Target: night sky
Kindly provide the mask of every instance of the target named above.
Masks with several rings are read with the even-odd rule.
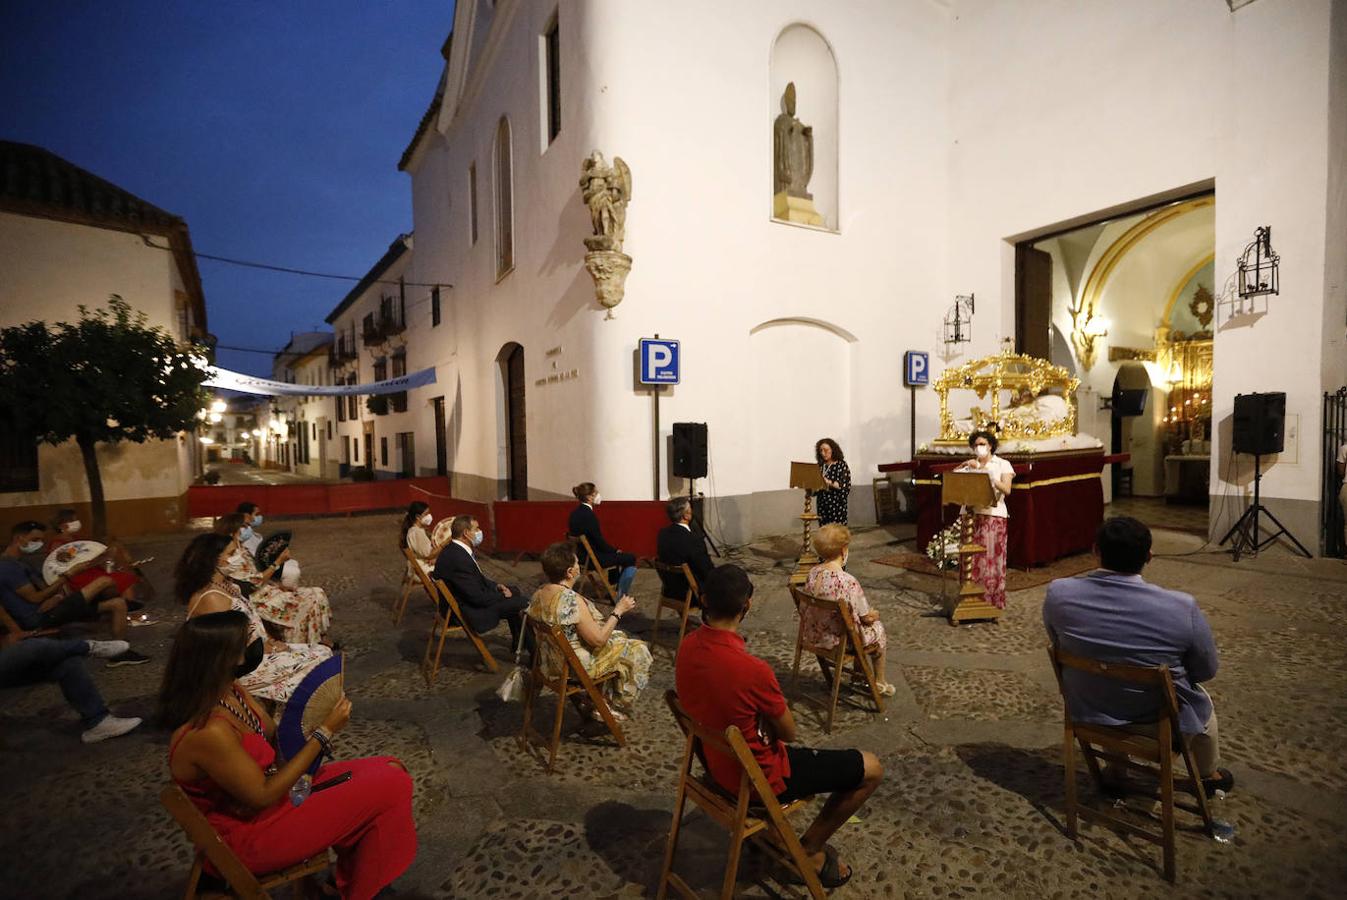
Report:
[[[0,2],[0,138],[37,144],[187,220],[196,251],[316,271],[362,276],[399,233],[411,230],[410,181],[396,166],[434,92],[442,63],[439,50],[452,25],[454,0],[231,2]],[[296,332],[328,327],[322,321],[354,283],[256,271],[202,259],[199,263],[207,298],[209,329],[225,345],[276,351]],[[271,372],[267,355],[220,350],[220,365],[258,375]]]

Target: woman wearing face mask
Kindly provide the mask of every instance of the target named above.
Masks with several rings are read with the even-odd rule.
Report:
[[[606,570],[615,568],[620,570],[617,579],[616,592],[619,597],[629,594],[636,575],[636,557],[612,546],[604,539],[597,515],[593,509],[603,501],[594,483],[585,482],[575,486],[571,491],[580,503],[570,514],[568,521],[568,534],[575,538],[582,536],[587,538],[601,566]]]
[[[845,525],[828,524],[818,530],[813,539],[813,545],[822,562],[811,569],[804,587],[806,592],[816,597],[847,603],[865,649],[874,652],[874,668],[880,694],[886,696],[894,695],[896,688],[887,682],[885,656],[887,641],[886,632],[877,612],[872,609],[858,580],[843,569],[848,561],[851,532]],[[811,645],[831,649],[845,639],[844,626],[839,617],[813,607],[806,607],[801,614],[805,638]]]
[[[409,506],[402,522],[400,548],[411,550],[423,572],[430,575],[442,546],[434,544],[429,531],[433,523],[433,518],[427,503],[420,501],[413,501]],[[409,570],[408,577],[415,577],[416,573]]]
[[[69,577],[68,582],[77,589],[82,590],[91,582],[103,575],[113,580],[117,594],[127,598],[133,608],[138,609],[153,596],[152,587],[133,566],[133,561],[125,546],[111,537],[98,541],[107,545],[108,550],[87,567]],[[46,550],[48,554],[64,544],[79,540],[94,540],[83,532],[83,524],[74,509],[59,509],[53,522],[53,536],[47,541]]]
[[[823,438],[816,443],[815,454],[826,487],[815,493],[820,526],[834,523],[846,525],[848,521],[848,503],[851,484],[851,475],[840,446],[832,438]]]
[[[246,616],[250,625],[245,655],[248,670],[239,673],[238,682],[252,694],[280,703],[285,702],[311,668],[331,655],[331,648],[314,643],[290,643],[274,640],[267,636],[263,621],[223,570],[236,548],[235,539],[227,535],[210,533],[197,536],[187,547],[177,565],[175,594],[188,608],[187,619],[233,609]]]
[[[320,767],[312,780],[316,788],[333,779],[345,779],[310,793],[298,806],[289,797],[290,790],[348,723],[352,704],[343,696],[295,756],[281,763],[274,748],[275,722],[254,700],[236,673],[247,667],[245,647],[250,638],[251,624],[243,612],[226,611],[195,616],[177,631],[159,697],[160,721],[174,730],[169,747],[170,776],[201,811],[220,836],[250,871],[259,874],[274,872],[300,862],[331,847],[336,850],[335,887],[341,897],[363,900],[374,896],[406,870],[416,853],[416,836],[411,806],[412,782],[401,762],[390,756],[336,762]]]
[[[220,534],[232,536],[236,539],[236,549],[224,567],[224,575],[246,587],[247,598],[262,619],[276,626],[284,640],[299,643],[319,643],[325,639],[331,622],[330,603],[323,588],[279,585],[271,578],[290,558],[288,549],[282,552],[269,568],[258,570],[253,556],[243,546],[253,535],[242,514],[234,513],[222,517],[216,522],[215,531]]]
[[[989,476],[996,502],[993,506],[963,511],[974,515],[973,542],[986,548],[985,552],[972,556],[972,579],[985,587],[985,601],[998,608],[1004,608],[1006,603],[1005,580],[1008,514],[1005,497],[1010,493],[1015,472],[1011,464],[995,454],[998,442],[994,435],[986,431],[975,431],[969,437],[968,442],[975,456],[958,467],[957,471],[982,471]]]
[[[604,617],[592,602],[575,591],[574,586],[581,571],[573,543],[564,541],[552,545],[542,554],[541,563],[547,581],[532,597],[528,613],[534,619],[560,627],[574,649],[578,659],[592,678],[599,679],[616,670],[618,675],[600,686],[610,704],[615,706],[614,713],[623,718],[630,713],[639,694],[648,685],[652,656],[647,644],[617,629],[621,617],[635,607],[634,598],[622,594],[612,613]],[[544,657],[541,662],[550,671],[558,670],[561,663]]]

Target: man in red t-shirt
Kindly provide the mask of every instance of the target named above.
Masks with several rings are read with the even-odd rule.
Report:
[[[874,754],[857,750],[816,750],[786,744],[795,738],[795,722],[771,666],[748,653],[737,629],[751,606],[753,584],[742,568],[731,564],[717,567],[702,586],[703,626],[684,638],[676,658],[676,685],[680,703],[693,720],[717,732],[733,725],[739,728],[777,798],[783,802],[824,793],[831,794],[819,814],[800,839],[804,849],[818,867],[821,884],[831,889],[850,879],[850,867],[843,868],[827,841],[863,804],[883,780],[883,766]],[[741,772],[736,760],[706,746],[706,760],[715,781],[732,794],[737,793]]]

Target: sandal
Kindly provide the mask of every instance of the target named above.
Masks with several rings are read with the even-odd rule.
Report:
[[[885,697],[892,696],[896,693],[896,686],[891,683],[883,682],[879,682],[875,687],[880,695]]]
[[[816,873],[822,886],[830,891],[848,883],[855,871],[849,867],[845,875],[841,874],[839,855],[836,849],[830,844],[825,844],[824,851],[825,858],[823,866]],[[795,884],[804,884],[805,880],[796,871],[790,871],[788,880]]]

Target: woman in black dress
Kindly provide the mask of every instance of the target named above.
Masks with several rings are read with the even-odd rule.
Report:
[[[846,525],[848,518],[848,500],[851,483],[851,475],[840,446],[832,438],[823,438],[816,443],[815,453],[826,487],[816,493],[819,526],[835,523]]]
[[[575,486],[572,491],[579,504],[570,514],[568,520],[568,534],[572,537],[585,536],[593,549],[600,565],[608,570],[617,569],[617,592],[619,597],[629,594],[636,574],[636,557],[609,544],[604,537],[594,507],[601,503],[601,497],[594,483],[585,482]]]

